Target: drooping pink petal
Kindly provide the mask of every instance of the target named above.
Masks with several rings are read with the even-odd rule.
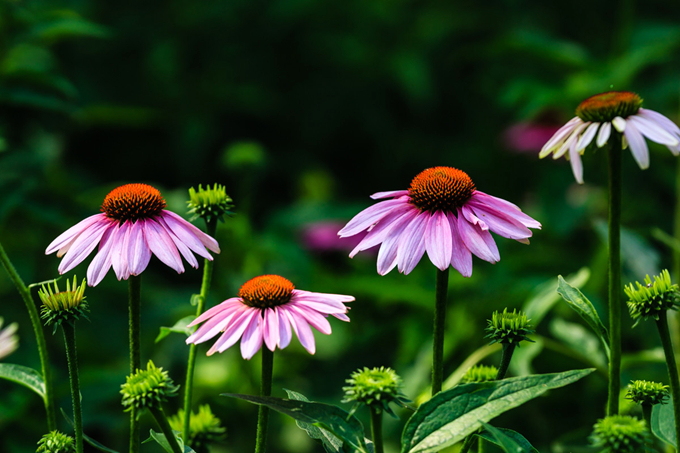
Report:
[[[238,319],[249,311],[249,307],[239,303],[238,306],[234,305],[227,307],[217,315],[208,320],[203,324],[187,339],[187,343],[192,343],[199,344],[212,338],[228,328],[232,324],[237,323]]]
[[[351,259],[360,251],[362,251],[382,243],[391,232],[395,226],[400,225],[400,219],[410,211],[418,212],[418,209],[413,205],[409,203],[406,203],[402,206],[398,206],[391,211],[376,224],[353,250],[349,255]]]
[[[472,256],[470,251],[466,246],[459,232],[458,221],[453,213],[449,212],[447,215],[447,219],[451,230],[452,242],[452,251],[450,261],[452,266],[465,277],[470,277],[472,273]]]
[[[294,289],[292,293],[292,297],[304,297],[305,299],[323,301],[329,300],[346,303],[355,301],[355,298],[352,296],[339,294],[325,293],[320,293],[307,291],[298,289]]]
[[[521,239],[525,239],[532,236],[532,232],[525,226],[511,215],[491,209],[478,204],[468,204],[477,216],[482,219],[491,231],[504,237],[517,240]]]
[[[208,235],[192,224],[188,222],[178,215],[171,211],[163,210],[161,215],[176,236],[192,250],[196,253],[209,260],[213,258],[201,247],[196,244],[196,239],[207,249],[215,253],[220,253],[220,249],[216,240]]]
[[[575,147],[576,151],[580,151],[586,148],[592,141],[595,136],[599,126],[600,126],[600,123],[591,123],[584,132],[581,136]]]
[[[574,176],[576,180],[579,184],[583,184],[583,169],[581,157],[575,142],[570,147],[569,153],[569,157],[570,163]]]
[[[206,355],[211,355],[217,352],[222,352],[224,351],[236,343],[250,323],[253,317],[260,316],[260,310],[249,308],[242,313],[236,318],[225,328],[224,332],[208,351]]]
[[[557,147],[559,147],[563,139],[573,132],[574,128],[583,121],[578,117],[574,117],[557,131],[549,141],[544,145],[539,154],[539,158],[544,158],[553,151]]]
[[[596,140],[596,144],[598,148],[602,148],[607,142],[610,136],[611,130],[611,122],[604,122],[601,126]]]
[[[237,297],[233,297],[228,299],[217,305],[210,308],[200,315],[189,324],[188,327],[194,326],[218,314],[225,310],[229,309],[229,307],[242,306],[244,305],[241,298]]]
[[[279,335],[278,346],[280,349],[284,349],[289,345],[292,338],[292,334],[290,320],[280,308],[281,307],[273,307],[277,314],[279,322]]]
[[[416,216],[420,212],[417,210],[409,210],[406,214],[399,218],[398,223],[392,228],[380,247],[377,259],[377,270],[380,275],[384,275],[393,269],[397,264],[397,253],[400,240],[405,228]]]
[[[365,231],[370,227],[378,222],[390,212],[395,207],[408,203],[408,201],[401,199],[389,199],[391,200],[382,201],[371,206],[360,212],[348,222],[346,226],[337,233],[341,237],[348,237]]]
[[[289,303],[287,306],[291,311],[304,318],[309,324],[320,332],[327,335],[331,334],[331,327],[329,322],[324,316],[313,310],[302,307],[294,303]]]
[[[369,196],[373,199],[393,198],[397,198],[403,196],[408,195],[408,190],[399,190],[395,191],[389,191],[379,192]]]
[[[627,126],[627,121],[621,117],[617,116],[612,120],[612,124],[613,126],[618,132],[623,133],[625,130]]]
[[[629,121],[623,133],[629,144],[630,145],[631,153],[641,169],[647,169],[649,166],[649,153],[648,148],[643,136],[632,122]]]
[[[318,302],[310,300],[296,300],[295,303],[308,308],[324,314],[346,313],[348,308],[341,304],[338,305],[327,303]],[[291,303],[293,302],[291,299]]]
[[[102,221],[94,224],[89,228],[80,234],[71,245],[58,267],[59,274],[63,274],[69,271],[82,262],[94,249],[98,244],[107,228],[111,223]]]
[[[159,216],[157,219],[159,223],[165,230],[168,234],[176,246],[180,253],[189,264],[194,268],[198,268],[198,262],[188,246],[177,237],[172,230],[168,225],[164,218]]]
[[[490,209],[496,211],[497,215],[509,215],[524,225],[528,228],[533,228],[540,229],[541,225],[539,222],[522,212],[519,207],[508,201],[487,194],[477,190],[473,194],[468,204],[474,207],[479,206],[486,210]]]
[[[280,312],[287,317],[292,327],[302,346],[312,355],[315,353],[315,342],[312,330],[307,323],[306,320],[290,310],[288,306],[280,306]]]
[[[654,142],[668,146],[677,146],[680,142],[677,137],[657,123],[642,116],[636,115],[628,117],[627,121],[633,124],[640,133]]]
[[[488,231],[481,230],[478,226],[473,225],[466,220],[459,210],[457,221],[457,225],[461,236],[465,245],[473,254],[486,261],[494,263],[500,260],[499,254],[492,237]]]
[[[114,234],[118,231],[118,225],[114,223],[109,225],[101,239],[99,246],[99,250],[95,257],[88,267],[87,274],[88,286],[95,286],[101,282],[111,266],[111,252],[114,241],[111,240]]]
[[[488,230],[489,228],[487,224],[484,221],[477,217],[468,205],[464,205],[460,210],[467,221],[483,230]]]
[[[557,159],[563,156],[567,152],[569,148],[572,144],[577,142],[579,138],[581,133],[590,123],[582,123],[575,127],[574,132],[566,139],[562,145],[553,155],[553,159]]]
[[[99,213],[86,218],[70,228],[60,235],[49,244],[45,251],[45,254],[50,254],[63,248],[67,245],[73,243],[78,236],[87,230],[93,225],[97,223],[110,223],[110,220],[103,213]]]
[[[675,123],[665,116],[655,111],[647,109],[640,108],[637,115],[643,117],[658,124],[671,134],[680,135],[680,129]]]
[[[117,230],[113,238],[112,236],[113,244],[111,252],[111,260],[114,271],[118,280],[126,279],[129,278],[130,273],[128,261],[127,245],[129,241],[129,234],[131,223],[130,221],[125,221]]]
[[[144,230],[143,223],[147,221],[144,219],[139,219],[132,225],[128,234],[127,253],[127,261],[131,275],[138,275],[146,269],[151,257],[151,251],[144,236]]]
[[[277,311],[271,308],[264,309],[264,312],[261,321],[263,338],[268,349],[274,351],[279,340],[279,321]]]
[[[425,234],[425,246],[431,262],[439,269],[443,271],[449,267],[451,259],[452,247],[452,236],[450,224],[445,213],[441,211],[437,211],[430,217]]]
[[[244,359],[250,360],[261,347],[263,339],[262,324],[262,318],[259,313],[253,317],[243,334],[240,345],[241,352]]]
[[[397,264],[398,270],[406,275],[410,273],[415,267],[422,257],[425,251],[425,242],[424,238],[426,229],[430,215],[428,211],[417,215],[408,225],[401,236],[397,251]]]
[[[144,224],[145,236],[150,249],[162,262],[179,273],[184,273],[184,268],[176,246],[168,234],[162,226],[151,219]]]
[[[334,313],[330,315],[333,316],[338,319],[342,321],[348,322],[350,321],[349,317],[345,314]]]

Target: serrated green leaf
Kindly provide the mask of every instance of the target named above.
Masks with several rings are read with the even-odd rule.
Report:
[[[583,295],[579,289],[567,283],[561,275],[558,278],[558,286],[557,291],[573,310],[577,312],[591,328],[600,339],[604,346],[607,357],[609,357],[609,336],[606,328],[600,319],[598,314],[591,302]]]
[[[256,404],[265,406],[289,416],[297,420],[315,425],[329,431],[344,441],[347,446],[364,453],[368,451],[365,443],[363,426],[359,420],[342,409],[336,406],[322,403],[298,401],[278,398],[226,393],[220,395],[247,401]]]
[[[419,408],[407,423],[402,434],[402,453],[428,453],[438,451],[460,441],[480,428],[481,424],[544,393],[548,390],[561,387],[572,383],[591,373],[595,369],[584,369],[552,374],[534,375],[506,379],[499,381],[463,384],[437,394]]]
[[[673,401],[671,397],[667,404],[661,404],[653,406],[651,421],[651,430],[654,435],[663,441],[671,445],[677,449],[677,443],[675,427],[675,419],[673,411]]]
[[[300,428],[306,431],[309,436],[313,439],[317,439],[321,441],[326,451],[330,453],[340,452],[343,444],[343,441],[334,435],[329,431],[309,423],[298,420],[296,420],[296,425]],[[284,389],[291,400],[309,402],[309,400],[303,395],[292,390]]]
[[[158,335],[155,340],[155,344],[159,342],[169,335],[171,333],[182,333],[188,336],[192,334],[192,329],[187,326],[197,317],[190,315],[179,320],[171,327],[162,326]]]
[[[44,400],[45,398],[45,384],[41,373],[31,368],[14,364],[0,363],[0,377],[22,385],[34,391]]]
[[[95,448],[103,452],[108,453],[119,453],[115,450],[111,449],[96,441],[90,437],[83,433],[83,438],[85,442],[86,442]],[[67,415],[63,408],[60,408],[62,415],[70,426],[73,428],[75,427],[73,420]]]
[[[500,447],[507,453],[541,453],[536,450],[523,435],[512,430],[501,428],[496,428],[486,423],[483,423],[485,430],[476,435]]]

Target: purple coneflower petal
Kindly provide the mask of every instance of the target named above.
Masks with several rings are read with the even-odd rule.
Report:
[[[598,148],[602,148],[607,142],[610,136],[611,132],[611,122],[604,122],[601,126],[596,139],[596,144]]]
[[[334,313],[330,315],[342,321],[348,322],[350,321],[349,317],[346,314]]]
[[[212,260],[212,256],[207,252],[206,247],[214,252],[212,242],[209,242],[210,246],[206,245],[206,237],[210,238],[206,234],[177,215],[169,211],[162,211],[161,216],[170,230],[174,233],[176,237],[194,252],[205,259]],[[215,253],[219,253],[219,247],[215,246],[217,250]]]
[[[582,123],[577,126],[574,131],[562,145],[553,155],[553,159],[557,159],[563,156],[567,152],[570,147],[578,141],[580,133],[587,127],[589,123]]]
[[[425,236],[425,244],[428,255],[433,264],[439,269],[443,271],[449,267],[451,259],[452,247],[452,234],[450,225],[446,215],[441,211],[436,211],[429,219]]]
[[[676,135],[680,135],[680,128],[667,117],[655,111],[646,109],[640,108],[638,114],[638,116],[648,119],[659,124],[666,130],[671,133]]]
[[[224,332],[208,351],[206,355],[211,355],[217,352],[222,352],[236,343],[250,323],[253,318],[260,315],[260,311],[256,309],[246,309],[235,317],[224,330]]]
[[[470,250],[467,248],[459,231],[458,220],[453,213],[447,213],[447,217],[452,234],[452,251],[450,261],[451,265],[465,277],[470,277],[472,273],[472,256]]]
[[[292,336],[291,324],[288,318],[279,307],[274,307],[277,312],[279,323],[279,331],[278,348],[282,349],[286,348],[290,343]]]
[[[499,235],[510,239],[521,240],[532,236],[532,232],[519,221],[510,215],[489,209],[478,205],[473,206],[474,213],[480,218],[483,219],[489,230]]]
[[[100,222],[104,223],[108,220],[104,214],[101,213],[90,216],[68,229],[49,244],[44,254],[50,254],[70,246],[76,239],[76,238],[94,224]],[[58,257],[63,256],[63,253],[59,253]],[[67,249],[64,250],[64,254],[67,250]]]
[[[600,126],[600,123],[591,123],[584,132],[576,145],[576,151],[580,151],[586,148],[592,141],[595,136],[599,126]]]
[[[519,207],[508,201],[487,194],[480,191],[475,191],[472,196],[469,203],[472,208],[480,207],[486,211],[492,211],[498,216],[508,216],[518,221],[528,228],[540,229],[541,225],[539,222],[522,212]]]
[[[573,132],[574,128],[581,122],[580,118],[574,117],[555,133],[551,139],[544,145],[539,155],[540,159],[544,157],[551,153],[559,144],[563,139]]]
[[[404,203],[404,205],[396,207],[378,222],[352,251],[349,255],[351,259],[359,252],[375,246],[383,242],[387,236],[391,233],[395,226],[400,225],[400,219],[410,211],[415,211],[417,214],[417,208],[408,203]]]
[[[672,133],[663,128],[660,124],[641,116],[633,115],[626,120],[630,123],[633,124],[640,133],[654,142],[668,146],[677,146],[680,142],[677,137],[673,136]]]
[[[612,120],[612,124],[613,126],[618,132],[623,133],[625,130],[627,125],[626,120],[619,116],[617,116]]]
[[[400,238],[397,253],[397,262],[398,270],[406,275],[412,271],[420,260],[425,252],[425,242],[424,238],[426,229],[430,215],[428,212],[423,212],[415,217],[407,226]]]
[[[109,224],[105,222],[99,222],[92,225],[92,227],[82,232],[71,244],[58,267],[59,274],[63,274],[69,271],[82,262],[97,246]]]
[[[279,324],[278,313],[272,308],[265,309],[261,320],[263,337],[266,345],[269,350],[274,351],[279,340],[280,335],[279,332]]]
[[[138,275],[146,269],[151,257],[151,251],[144,236],[144,228],[143,223],[147,220],[143,219],[140,219],[134,223],[130,229],[127,241],[127,260],[131,276],[132,275]]]
[[[394,227],[392,228],[380,247],[377,259],[377,270],[380,275],[384,275],[393,269],[397,263],[397,256],[400,239],[404,229],[415,218],[419,212],[419,210],[416,209],[410,210],[396,221]]]
[[[194,268],[198,268],[198,262],[188,246],[176,236],[163,217],[158,218],[159,223],[165,230],[168,234],[184,259]],[[207,250],[203,249],[208,256]]]
[[[107,272],[111,267],[111,252],[114,242],[112,239],[117,232],[118,228],[115,224],[109,226],[102,237],[99,246],[99,250],[95,257],[88,267],[87,275],[88,286],[95,286],[102,281]]]
[[[483,230],[488,230],[489,226],[482,220],[478,218],[468,205],[464,205],[460,210],[467,221]]]
[[[222,312],[227,310],[231,307],[243,307],[244,305],[241,299],[242,298],[234,297],[228,299],[217,305],[210,308],[200,315],[189,324],[188,323],[188,327],[192,327]]]
[[[325,293],[319,293],[296,289],[292,291],[293,297],[303,297],[306,299],[323,301],[346,302],[352,302],[356,299],[352,296],[339,294]]]
[[[307,323],[322,333],[328,335],[332,333],[330,324],[325,316],[313,310],[307,309],[297,304],[289,304],[288,306],[291,311],[292,312],[306,320]]]
[[[113,241],[113,246],[111,252],[111,258],[112,266],[118,280],[127,279],[130,274],[128,260],[128,256],[126,246],[128,242],[130,227],[130,221],[126,221],[121,225],[120,225],[111,240]]]
[[[468,222],[459,210],[458,220],[457,224],[459,229],[460,234],[466,247],[474,254],[483,260],[494,263],[500,260],[499,254],[492,237],[489,232],[482,229]]]
[[[240,303],[221,308],[220,313],[212,317],[199,328],[191,335],[186,339],[187,343],[194,343],[199,344],[213,337],[226,329],[228,325],[233,323],[240,317],[248,312],[248,307]]]
[[[623,133],[629,144],[634,158],[641,169],[647,169],[649,166],[649,155],[648,148],[643,136],[632,122],[629,122],[625,128]]]
[[[583,175],[583,167],[581,157],[579,152],[576,146],[571,146],[569,154],[569,158],[572,171],[576,180],[580,184],[584,184]]]
[[[181,258],[175,245],[169,235],[161,225],[153,221],[145,222],[145,236],[150,249],[162,262],[179,273],[183,273],[184,269]]]
[[[396,191],[391,191],[379,192],[369,196],[373,199],[394,198],[398,198],[402,196],[408,195],[408,190],[400,190]]]
[[[244,359],[248,360],[253,357],[256,352],[261,348],[263,339],[262,325],[262,318],[258,315],[252,318],[243,334],[240,345],[241,353]]]
[[[295,333],[303,347],[312,355],[315,353],[315,342],[312,330],[304,319],[298,316],[290,310],[288,306],[283,306],[281,310],[283,314],[287,317]]]
[[[400,199],[392,199],[390,200],[382,201],[365,209],[359,213],[342,229],[337,233],[341,237],[345,237],[354,235],[364,231],[378,222],[389,213],[393,207],[404,204],[404,201]]]

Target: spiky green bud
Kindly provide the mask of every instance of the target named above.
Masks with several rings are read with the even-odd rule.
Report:
[[[140,410],[136,414],[141,413],[141,409],[152,407],[161,407],[161,403],[166,402],[168,398],[176,396],[179,387],[175,386],[167,371],[156,367],[150,359],[145,370],[139,369],[134,373],[126,378],[126,383],[121,386],[122,404],[127,412],[135,408]]]
[[[38,447],[35,453],[75,453],[75,443],[73,438],[60,432],[55,430],[43,436],[38,442]]]
[[[208,453],[208,445],[213,442],[224,440],[226,437],[226,428],[221,426],[221,421],[211,411],[210,407],[206,404],[199,407],[198,413],[191,412],[189,438],[185,443],[198,453]],[[176,431],[182,432],[185,415],[185,411],[181,408],[177,414],[168,418],[171,428]]]
[[[626,295],[630,298],[627,303],[629,310],[631,316],[635,322],[634,326],[638,324],[640,320],[644,320],[651,318],[658,320],[660,312],[668,310],[677,310],[680,306],[680,291],[677,284],[672,284],[670,274],[668,270],[663,270],[659,276],[654,276],[654,282],[650,278],[648,274],[645,278],[645,285],[635,282],[636,288],[631,283],[624,288]]]
[[[645,445],[649,440],[649,433],[645,421],[629,416],[613,415],[600,420],[594,425],[594,430],[591,436],[591,441],[594,446],[599,447],[604,447],[604,451],[610,453],[640,453],[645,451]]]
[[[86,313],[90,310],[84,295],[86,284],[85,278],[79,286],[77,282],[75,275],[73,279],[73,284],[67,279],[65,291],[60,291],[56,279],[53,283],[53,288],[50,284],[44,285],[39,289],[38,294],[43,304],[41,310],[41,317],[47,326],[54,326],[53,332],[56,332],[57,327],[66,322],[72,325],[79,319],[83,317],[87,319]]]
[[[634,381],[631,381],[628,387],[626,397],[634,402],[642,405],[646,404],[649,405],[664,404],[668,402],[669,396],[669,386],[661,383],[641,380]]]
[[[476,365],[469,369],[461,379],[461,383],[484,382],[491,381],[495,380],[498,373],[498,369],[494,366]]]
[[[353,372],[350,377],[346,382],[350,386],[342,387],[346,394],[341,402],[348,402],[355,401],[359,404],[364,404],[376,410],[383,410],[393,416],[394,414],[388,405],[392,402],[402,405],[410,401],[401,393],[402,380],[392,368],[383,367],[370,369],[364,366],[364,369]]]
[[[189,213],[193,215],[191,219],[192,221],[198,218],[202,218],[209,222],[216,220],[223,220],[223,216],[232,214],[231,210],[233,207],[233,201],[226,193],[225,186],[215,183],[212,189],[209,185],[204,190],[200,184],[197,191],[193,187],[189,189],[189,195],[190,199],[187,203],[189,208]]]
[[[534,342],[526,337],[534,332],[524,312],[514,310],[511,314],[506,307],[502,312],[495,311],[492,315],[492,319],[488,320],[488,326],[485,330],[489,333],[484,338],[491,338],[491,344],[495,343],[510,344],[518,345],[523,340]]]

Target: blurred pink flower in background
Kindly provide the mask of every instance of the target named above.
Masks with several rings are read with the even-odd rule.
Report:
[[[340,221],[318,221],[307,224],[303,229],[301,235],[303,246],[307,249],[316,252],[332,252],[336,251],[343,252],[347,252],[353,250],[365,236],[368,232],[363,232],[355,236],[344,238],[338,237],[337,232],[345,226],[346,222]]]
[[[560,128],[562,124],[544,124],[533,122],[521,122],[511,126],[504,131],[502,138],[505,145],[511,150],[524,153],[535,152],[540,151],[543,146]]]

